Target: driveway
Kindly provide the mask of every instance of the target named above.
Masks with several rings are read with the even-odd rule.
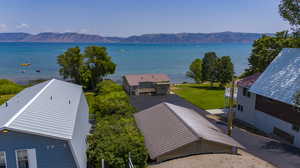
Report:
[[[233,138],[241,144],[246,147],[246,151],[251,154],[276,166],[282,168],[300,168],[300,150],[291,146],[279,142],[279,141],[265,137],[254,134],[239,128],[233,128]],[[139,111],[153,106],[162,102],[167,102],[192,109],[196,111],[200,114],[205,116],[210,114],[204,110],[200,109],[194,105],[176,95],[170,95],[166,96],[131,96],[131,102]],[[214,121],[216,120],[208,119],[213,123],[220,128],[225,132],[227,128],[226,123],[218,122]]]

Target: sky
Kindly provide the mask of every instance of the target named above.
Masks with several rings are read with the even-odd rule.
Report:
[[[124,37],[134,35],[138,35],[150,33],[179,33],[183,32],[196,33],[221,32],[226,31],[241,32],[272,33],[289,29],[288,23],[281,18],[278,12],[278,5],[281,0],[0,0],[0,32],[26,32],[35,34],[42,32],[75,32],[91,34],[97,34],[105,36],[120,36]]]

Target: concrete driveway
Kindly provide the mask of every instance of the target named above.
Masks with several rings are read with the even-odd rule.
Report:
[[[276,166],[282,168],[300,168],[300,150],[298,149],[282,143],[276,140],[254,134],[239,128],[233,128],[233,138],[246,147],[246,151],[251,154]],[[167,96],[131,96],[131,102],[139,111],[153,106],[162,102],[167,102],[175,104],[181,106],[193,109],[201,114],[205,116],[210,114],[204,110],[200,109],[194,105],[176,95],[169,95]],[[220,122],[214,121],[216,120],[208,119],[213,123],[220,128],[226,133],[226,123]]]

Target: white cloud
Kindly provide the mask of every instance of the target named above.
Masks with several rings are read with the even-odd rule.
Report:
[[[0,32],[6,31],[7,29],[7,25],[5,24],[0,24]]]
[[[80,29],[79,32],[80,33],[87,33],[88,31],[89,30],[82,28],[84,29]]]
[[[23,23],[18,25],[15,27],[18,29],[25,29],[31,27],[27,24]]]

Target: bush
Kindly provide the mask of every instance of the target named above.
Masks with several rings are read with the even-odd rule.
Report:
[[[101,160],[103,159],[112,167],[119,168],[128,167],[128,156],[131,151],[131,157],[134,165],[138,168],[144,168],[147,162],[148,154],[144,145],[144,140],[136,126],[132,115],[135,111],[135,109],[130,103],[128,96],[120,85],[110,80],[104,80],[97,85],[96,93],[86,93],[88,102],[90,107],[90,114],[92,114],[96,122],[94,126],[93,133],[89,138],[89,149],[87,155],[88,155],[89,165],[94,168],[101,167]]]
[[[24,87],[13,82],[5,79],[0,79],[0,95],[13,94],[15,94],[21,91]]]
[[[125,118],[121,116],[117,115],[108,116],[100,120],[97,125],[93,135],[89,137],[89,144],[88,159],[90,162],[90,166],[95,168],[97,167],[101,167],[101,159],[104,159],[111,167],[116,168],[124,168],[128,167],[128,161],[129,151],[131,154],[131,158],[134,165],[138,168],[142,168],[146,167],[148,158],[148,154],[144,145],[144,141],[137,128],[133,119],[134,118]]]
[[[105,80],[101,82],[97,85],[96,93],[99,95],[102,95],[107,94],[113,92],[123,92],[123,89],[121,85],[119,85],[111,80]]]

